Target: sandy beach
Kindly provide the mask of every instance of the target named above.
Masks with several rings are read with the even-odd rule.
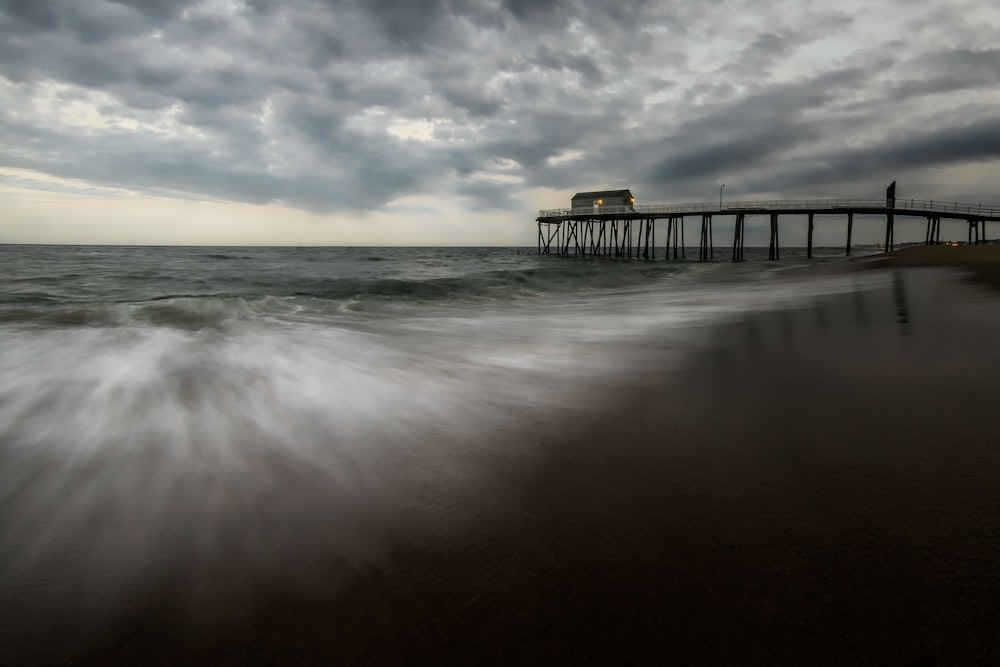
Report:
[[[692,365],[679,373],[651,363],[647,373],[610,382],[603,407],[538,432],[538,442],[508,444],[544,451],[540,466],[495,461],[490,474],[505,480],[511,496],[499,505],[468,490],[453,499],[478,519],[458,533],[416,535],[400,542],[381,566],[359,573],[334,593],[292,595],[258,586],[225,616],[199,621],[176,611],[169,590],[137,598],[118,624],[80,645],[64,645],[41,629],[29,645],[17,644],[26,663],[125,664],[790,664],[903,663],[988,664],[1000,658],[1000,442],[995,389],[1000,385],[1000,294],[949,269],[893,269],[891,288],[834,296],[794,311],[767,313],[703,331],[712,340]]]

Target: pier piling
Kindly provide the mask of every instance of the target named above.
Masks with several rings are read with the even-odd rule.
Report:
[[[699,250],[699,261],[707,261],[713,258],[714,254],[712,238],[712,215],[702,214],[701,232]]]
[[[851,255],[852,243],[853,220],[854,212],[848,212],[847,229],[846,252],[847,257]]]
[[[884,246],[884,252],[888,253],[893,251],[894,237],[894,213],[890,210],[886,215],[885,241]]]
[[[745,220],[745,214],[740,213],[736,215],[734,227],[734,235],[732,253],[732,262],[743,261],[743,236]]]
[[[812,258],[813,252],[813,241],[814,219],[814,214],[809,212],[808,217],[808,231],[807,254],[807,258]]]
[[[780,252],[778,232],[778,214],[774,213],[770,213],[770,230],[769,251],[768,260],[776,260],[780,259]]]

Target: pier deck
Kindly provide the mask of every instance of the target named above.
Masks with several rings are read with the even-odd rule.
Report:
[[[571,246],[574,254],[649,257],[650,243],[655,247],[656,221],[667,220],[666,258],[670,259],[670,250],[673,245],[674,259],[685,255],[684,218],[691,216],[700,216],[699,260],[714,259],[713,218],[717,216],[735,216],[732,250],[732,261],[742,261],[745,218],[749,215],[766,215],[770,217],[769,259],[780,259],[779,215],[808,216],[808,256],[812,256],[814,215],[845,215],[847,220],[847,238],[845,253],[850,255],[854,215],[885,215],[885,252],[891,252],[894,244],[894,217],[899,216],[922,217],[927,219],[925,242],[931,244],[940,242],[940,222],[944,219],[965,221],[969,226],[968,243],[986,243],[986,223],[1000,221],[1000,207],[931,200],[901,199],[821,199],[817,200],[756,200],[700,203],[594,207],[540,210],[537,217],[539,254],[570,254]]]

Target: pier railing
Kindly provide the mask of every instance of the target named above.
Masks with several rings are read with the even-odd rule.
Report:
[[[721,202],[705,202],[681,204],[659,204],[628,206],[608,206],[539,210],[538,218],[548,218],[568,216],[607,215],[620,214],[645,214],[658,215],[704,213],[745,213],[778,211],[789,212],[800,210],[804,213],[820,210],[841,209],[873,209],[890,210],[885,199],[868,200],[864,199],[815,199],[811,200],[736,200]],[[1000,207],[988,205],[911,199],[897,199],[892,209],[924,213],[960,214],[964,216],[976,216],[993,217],[1000,216]]]

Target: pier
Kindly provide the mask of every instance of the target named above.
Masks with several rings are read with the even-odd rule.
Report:
[[[845,254],[850,255],[855,215],[884,217],[884,252],[892,252],[894,245],[894,227],[896,217],[922,218],[926,220],[925,243],[931,245],[940,242],[942,220],[956,220],[968,223],[968,244],[986,243],[986,223],[1000,221],[1000,208],[977,204],[894,198],[894,182],[887,191],[887,199],[760,200],[681,204],[634,205],[628,204],[602,206],[597,198],[591,206],[538,211],[538,254],[548,254],[648,258],[656,245],[657,222],[665,221],[665,255],[668,260],[686,257],[685,230],[687,217],[695,217],[700,223],[698,242],[699,261],[709,261],[715,258],[714,223],[720,216],[733,218],[731,253],[731,261],[743,261],[746,216],[768,216],[770,223],[768,259],[780,260],[779,224],[781,216],[796,216],[804,219],[807,231],[807,256],[812,257],[815,216],[843,216],[846,222]]]

